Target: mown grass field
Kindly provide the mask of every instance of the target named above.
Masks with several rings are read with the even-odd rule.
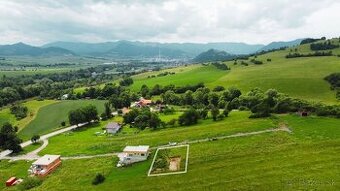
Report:
[[[148,145],[152,146],[166,145],[170,142],[179,142],[200,139],[217,136],[235,134],[233,133],[254,131],[272,128],[275,128],[277,124],[276,120],[268,119],[248,119],[250,112],[240,112],[236,111],[231,113],[229,117],[222,121],[214,122],[212,119],[202,120],[196,125],[188,127],[178,127],[155,130],[148,129],[143,131],[139,131],[134,128],[129,128],[127,125],[117,136],[96,136],[95,133],[104,131],[102,129],[108,122],[104,122],[96,126],[83,129],[70,134],[62,134],[49,139],[49,145],[39,154],[59,154],[64,156],[85,155],[101,154],[113,152],[119,152],[127,145]]]
[[[329,118],[313,117],[303,118],[293,115],[277,116],[283,121],[287,122],[293,133],[279,132],[207,142],[191,144],[190,149],[188,173],[179,175],[156,177],[147,177],[147,172],[151,163],[152,156],[147,161],[124,168],[116,168],[117,157],[110,157],[62,161],[63,165],[55,172],[46,178],[42,185],[32,190],[109,190],[113,189],[120,190],[249,190],[340,190],[340,168],[338,164],[340,160],[340,130],[340,120]],[[9,176],[14,175],[25,177],[25,171],[30,165],[24,161],[9,163],[3,160],[0,164],[0,181],[4,181]],[[97,172],[106,175],[105,183],[93,187],[91,182]],[[14,188],[4,190],[16,190]],[[196,132],[198,128],[191,131]]]
[[[244,62],[249,63],[249,66],[243,66],[239,60],[236,66],[233,61],[225,63],[232,69],[229,71],[222,71],[210,66],[197,65],[166,70],[175,72],[177,74],[153,78],[147,78],[151,75],[156,75],[164,71],[151,72],[144,74],[133,76],[134,84],[130,87],[134,90],[140,90],[141,85],[146,84],[151,88],[156,84],[164,85],[173,84],[180,86],[204,82],[206,86],[212,88],[218,85],[226,87],[235,87],[240,88],[243,92],[247,92],[253,88],[258,87],[264,90],[273,88],[294,97],[315,101],[321,101],[326,103],[337,104],[340,102],[336,100],[335,92],[330,90],[330,85],[323,79],[329,74],[340,71],[340,57],[335,56],[317,57],[293,58],[289,59],[285,58],[292,48],[294,54],[295,48],[301,53],[310,53],[309,44],[296,47],[257,56],[256,60],[263,61],[264,65],[257,65],[251,64],[249,60]],[[332,50],[334,55],[340,54],[340,48]],[[270,63],[266,59],[271,59]]]
[[[25,139],[30,139],[32,135],[37,134],[43,134],[51,131],[61,127],[61,122],[65,121],[68,126],[68,115],[69,111],[91,104],[96,106],[99,114],[103,112],[104,106],[105,101],[101,100],[71,100],[69,101],[62,101],[51,104],[41,108],[34,119],[24,128],[19,132],[19,136]]]
[[[40,108],[56,102],[57,101],[51,100],[45,100],[41,101],[35,100],[30,100],[23,103],[21,104],[28,108],[28,112],[27,117],[24,118],[20,120],[17,120],[14,115],[10,113],[10,108],[4,108],[1,110],[0,111],[0,125],[5,124],[3,123],[8,122],[15,126],[17,126],[19,127],[19,131],[22,129],[32,121],[36,116]]]

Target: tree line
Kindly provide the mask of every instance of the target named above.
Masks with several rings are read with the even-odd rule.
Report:
[[[0,107],[13,103],[17,101],[35,97],[54,99],[58,99],[61,95],[71,93],[74,88],[80,86],[87,86],[95,84],[101,84],[101,83],[113,80],[115,76],[111,74],[106,74],[102,72],[106,70],[106,66],[100,66],[93,68],[82,69],[78,70],[60,73],[44,74],[27,75],[8,77],[4,75],[0,79]]]
[[[339,99],[340,101],[340,73],[333,73],[329,75],[324,78],[329,84],[330,82],[331,88],[331,89],[336,91],[336,95],[337,99]]]
[[[323,50],[327,50],[332,49],[339,48],[339,45],[332,44],[331,41],[326,41],[328,42],[318,43],[314,43],[310,44],[310,46],[311,50],[316,51]]]
[[[317,51],[317,52],[305,54],[299,53],[295,52],[297,53],[290,53],[284,57],[288,58],[292,58],[303,57],[308,57],[323,56],[333,56],[333,55],[332,51]]]

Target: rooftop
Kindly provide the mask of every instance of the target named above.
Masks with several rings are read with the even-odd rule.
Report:
[[[36,161],[31,164],[35,165],[48,165],[59,158],[60,158],[60,155],[44,155],[44,156],[40,158]]]
[[[119,124],[115,122],[113,122],[109,123],[106,127],[106,129],[120,129],[121,128],[121,124],[120,126]]]
[[[149,146],[145,145],[142,145],[138,146],[126,146],[123,151],[124,152],[148,152],[149,148]]]

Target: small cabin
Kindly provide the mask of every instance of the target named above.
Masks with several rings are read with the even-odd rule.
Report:
[[[61,160],[60,155],[45,155],[34,162],[33,162],[29,170],[28,169],[29,174],[30,174],[43,177],[49,174],[54,171],[57,167],[61,165]]]
[[[108,124],[105,129],[106,129],[106,133],[111,134],[115,134],[120,131],[121,127],[121,125],[115,122],[112,122]]]
[[[123,152],[118,155],[119,159],[119,161],[117,165],[119,167],[125,165],[131,164],[133,163],[142,161],[147,160],[149,153],[149,146],[139,145],[141,146],[126,146],[123,151]]]

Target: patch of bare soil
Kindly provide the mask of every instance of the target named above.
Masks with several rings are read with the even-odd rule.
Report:
[[[177,156],[178,157],[170,157],[169,160],[169,170],[172,171],[179,171],[180,169],[180,167],[181,157]]]

